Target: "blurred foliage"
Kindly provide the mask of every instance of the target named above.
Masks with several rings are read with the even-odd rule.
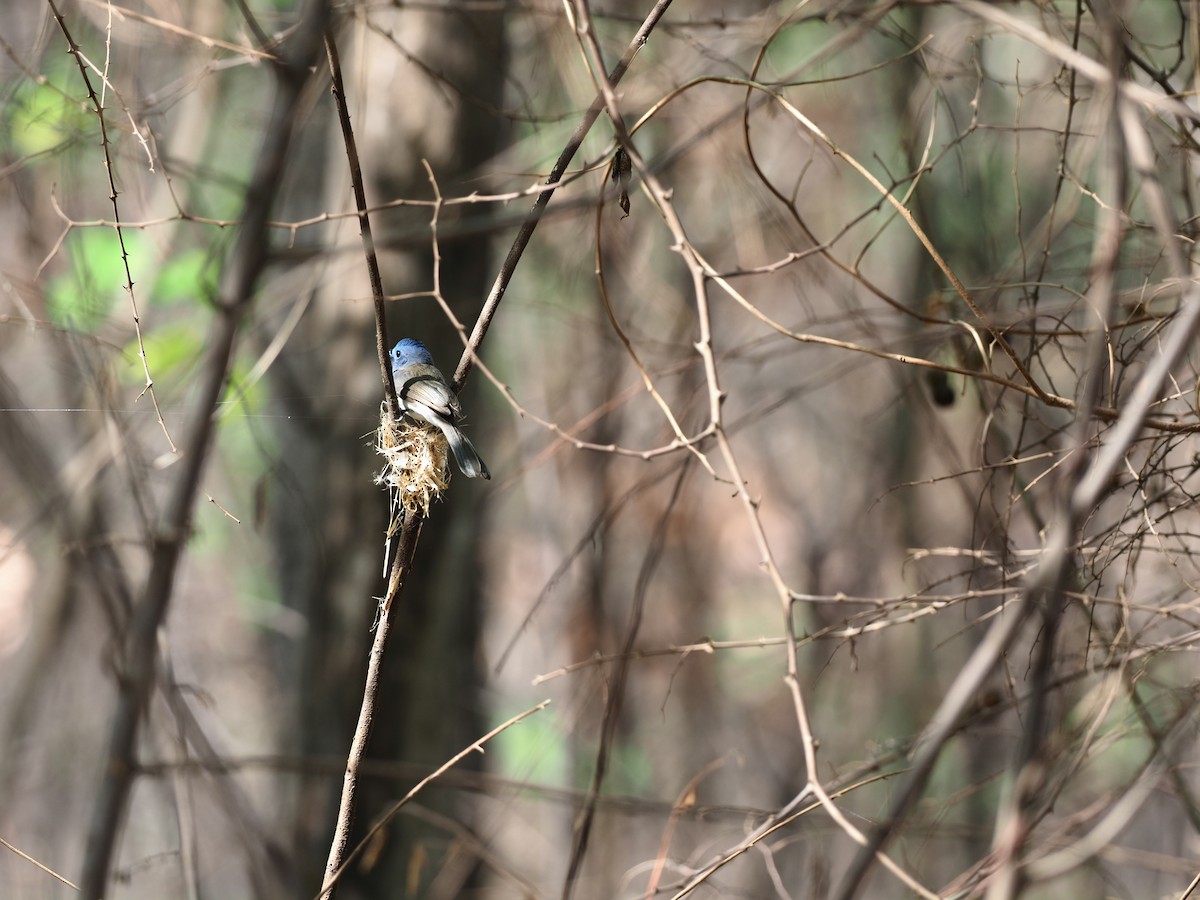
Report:
[[[4,126],[0,133],[3,137],[0,147],[16,156],[30,158],[36,165],[42,156],[67,149],[77,142],[80,134],[88,132],[95,122],[83,103],[57,85],[76,74],[66,63],[58,63],[55,72],[44,74],[44,81],[37,83],[22,79],[17,85],[5,107]]]
[[[128,282],[121,250],[121,239],[113,228],[75,228],[67,235],[62,251],[69,270],[51,279],[47,287],[46,310],[52,324],[87,334],[94,333],[107,322],[118,299],[125,293],[121,288]],[[124,245],[132,269],[140,262],[145,241],[138,233],[126,231],[124,235]]]

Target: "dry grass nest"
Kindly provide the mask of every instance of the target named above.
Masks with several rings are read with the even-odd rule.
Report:
[[[376,451],[385,458],[385,466],[375,479],[376,485],[386,485],[392,493],[394,506],[406,516],[419,511],[426,516],[432,503],[439,498],[448,486],[450,478],[448,443],[440,431],[435,427],[403,417],[397,422],[389,417],[385,404],[381,410],[380,424],[376,436]]]

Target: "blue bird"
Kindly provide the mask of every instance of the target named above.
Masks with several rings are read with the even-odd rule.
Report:
[[[418,340],[406,338],[399,341],[390,352],[393,378],[401,409],[413,419],[433,425],[441,431],[448,443],[459,468],[466,477],[490,479],[490,473],[476,449],[459,427],[463,415],[457,397],[440,371],[435,367],[429,350]]]

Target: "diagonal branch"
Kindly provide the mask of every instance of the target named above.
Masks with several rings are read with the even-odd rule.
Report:
[[[547,186],[538,196],[511,247],[482,309],[453,377],[453,387],[460,389],[471,369],[476,355],[493,317],[521,258],[568,166],[606,104],[603,92],[599,92],[566,144],[545,182]],[[608,84],[614,88],[625,75],[633,59],[649,39],[649,35],[670,6],[673,0],[658,0],[641,25],[621,58],[608,75]]]

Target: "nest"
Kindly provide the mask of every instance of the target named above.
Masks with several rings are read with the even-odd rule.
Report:
[[[426,516],[433,501],[440,499],[450,480],[448,443],[440,431],[435,427],[403,417],[397,422],[389,417],[385,403],[381,410],[380,424],[376,436],[376,450],[387,462],[375,479],[377,485],[386,485],[392,494],[393,504],[401,515],[410,515],[419,512]]]

